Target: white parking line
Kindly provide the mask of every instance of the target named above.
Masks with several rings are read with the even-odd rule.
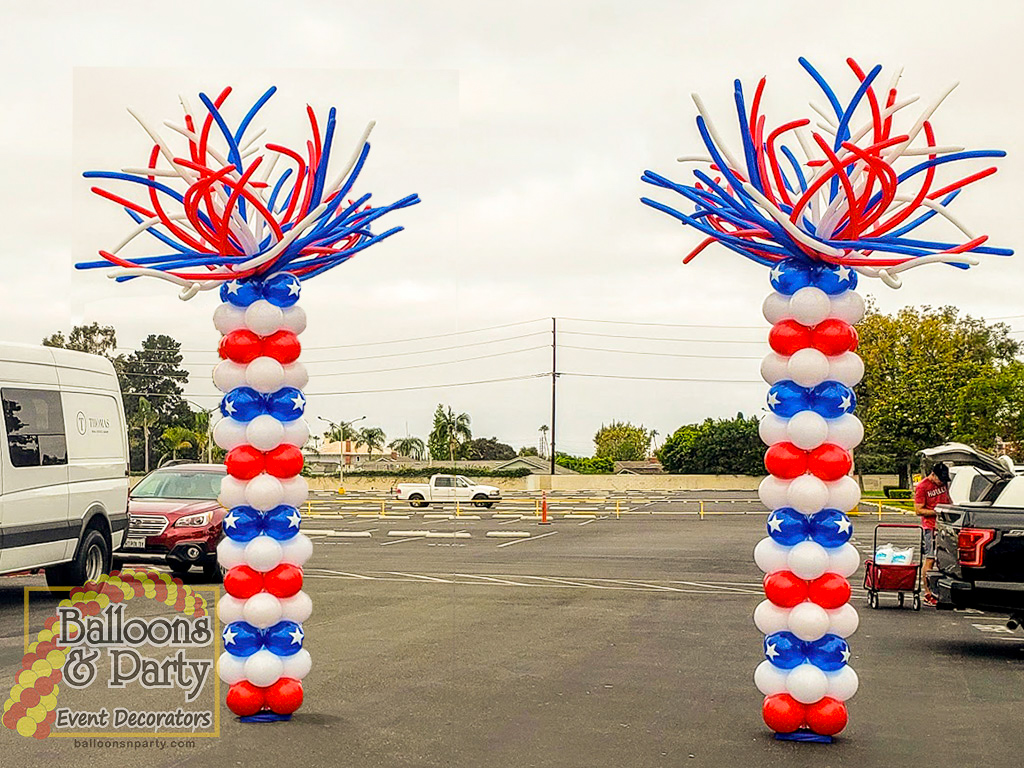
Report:
[[[411,541],[421,540],[425,537],[409,537],[407,538],[393,539],[386,542],[382,542],[379,546],[385,546]]]
[[[430,576],[418,574],[412,574],[400,572],[384,572],[391,575],[404,576],[409,578],[441,583],[453,583],[451,580]]]
[[[519,539],[507,542],[497,545],[497,548],[500,548],[538,540],[558,533],[558,531],[552,531],[547,533],[532,537],[528,539]]]

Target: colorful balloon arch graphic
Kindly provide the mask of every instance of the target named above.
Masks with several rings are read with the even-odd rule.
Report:
[[[178,152],[155,130],[133,114],[154,143],[145,167],[120,171],[89,171],[84,176],[125,185],[137,195],[125,197],[98,186],[91,191],[121,206],[136,226],[112,249],[99,251],[102,260],[76,264],[79,269],[110,268],[109,276],[120,282],[147,275],[175,283],[183,300],[217,288],[222,302],[214,311],[214,324],[222,335],[214,381],[224,395],[213,434],[216,444],[228,452],[219,501],[226,510],[218,553],[219,564],[227,570],[218,614],[225,625],[218,673],[229,686],[226,705],[245,721],[287,720],[303,701],[303,679],[313,663],[304,645],[303,622],[311,615],[312,603],[303,587],[303,566],[312,553],[311,540],[300,532],[301,507],[308,494],[301,449],[310,434],[303,416],[308,375],[299,359],[306,315],[298,304],[302,282],[341,264],[364,249],[402,230],[398,226],[375,234],[370,226],[385,214],[420,202],[415,194],[376,208],[367,193],[354,198],[353,188],[368,155],[370,123],[346,164],[329,176],[337,113],[331,107],[322,131],[313,108],[307,107],[311,136],[301,151],[261,140],[264,131],[250,132],[251,122],[277,89],[269,88],[232,128],[221,111],[232,89],[226,88],[214,99],[198,94],[204,110],[195,113],[183,98],[183,126],[166,125],[185,141]],[[144,234],[156,248],[157,254],[131,258],[120,254]]]
[[[764,696],[762,718],[779,738],[828,741],[847,726],[846,701],[856,693],[859,678],[850,666],[849,638],[859,625],[848,580],[860,566],[848,514],[860,499],[851,452],[863,439],[863,426],[853,413],[857,401],[853,390],[864,373],[854,326],[864,314],[864,302],[855,291],[859,276],[878,278],[891,287],[900,287],[900,273],[919,265],[939,263],[962,269],[978,264],[980,255],[1009,256],[1012,250],[985,245],[988,237],[975,234],[948,209],[965,187],[996,172],[995,167],[980,167],[939,182],[938,174],[980,159],[1004,157],[1005,152],[938,145],[930,119],[952,88],[904,121],[904,111],[918,100],[898,95],[899,72],[879,91],[880,65],[866,72],[852,59],[846,60],[854,77],[854,94],[845,104],[815,68],[799,59],[826,99],[827,107],[811,105],[816,117],[793,120],[769,129],[760,108],[766,81],[760,80],[748,108],[740,81],[734,82],[740,148],[728,147],[696,94],[697,124],[707,154],[680,157],[681,162],[697,163],[692,183],[680,184],[647,170],[641,180],[685,198],[690,205],[687,212],[644,196],[641,201],[706,235],[683,261],[688,262],[714,242],[770,268],[771,291],[762,310],[772,327],[761,373],[770,387],[760,433],[768,447],[764,462],[768,473],[758,492],[768,510],[767,534],[754,550],[754,559],[764,574],[765,599],[754,612],[755,624],[764,635],[765,660],[755,669],[755,683]],[[920,228],[946,225],[926,240]]]

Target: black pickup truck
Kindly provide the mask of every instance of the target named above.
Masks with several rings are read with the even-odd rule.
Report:
[[[1024,476],[1016,474],[1013,463],[1006,459],[999,459],[962,444],[951,443],[921,452],[927,459],[952,464],[953,478],[950,485],[951,505],[938,506],[936,520],[936,570],[928,575],[929,585],[938,602],[938,609],[971,608],[1008,615],[1008,627],[1016,628],[1024,623]]]

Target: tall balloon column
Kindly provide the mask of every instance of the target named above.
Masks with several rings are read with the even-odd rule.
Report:
[[[203,109],[195,113],[182,97],[183,124],[164,123],[183,143],[177,153],[160,133],[132,112],[153,143],[147,164],[141,168],[86,172],[85,177],[117,182],[140,192],[133,200],[97,186],[91,191],[123,208],[135,226],[111,251],[99,250],[102,260],[75,264],[79,269],[108,268],[110,277],[120,282],[147,275],[178,285],[183,301],[215,288],[223,302],[214,311],[214,325],[221,335],[213,383],[224,393],[213,435],[217,445],[227,451],[219,501],[227,511],[217,552],[227,594],[219,600],[218,614],[224,625],[218,674],[228,685],[226,705],[245,722],[286,720],[303,704],[303,679],[312,667],[302,625],[312,613],[312,602],[303,589],[303,567],[313,552],[309,538],[299,532],[307,492],[301,449],[310,435],[303,416],[308,375],[299,358],[306,315],[298,303],[303,283],[403,229],[397,226],[375,235],[370,226],[385,214],[420,202],[415,194],[382,206],[370,205],[370,195],[351,192],[370,150],[368,125],[347,162],[330,177],[328,171],[336,130],[336,110],[331,107],[322,130],[314,110],[307,106],[311,136],[301,151],[261,140],[265,130],[250,131],[252,122],[276,90],[270,87],[231,128],[223,109],[232,89],[226,88],[214,99],[199,93]],[[158,243],[156,255],[128,256],[143,235]]]
[[[770,269],[772,291],[763,304],[763,315],[772,325],[761,374],[770,387],[760,433],[768,447],[764,461],[769,474],[760,485],[759,497],[768,509],[767,536],[756,545],[753,558],[764,574],[765,600],[756,607],[753,620],[763,635],[764,660],[757,666],[753,681],[764,696],[761,715],[779,739],[829,742],[848,724],[847,704],[858,688],[848,640],[858,626],[858,614],[850,604],[850,578],[860,565],[849,514],[859,503],[859,485],[853,477],[853,450],[863,438],[864,427],[855,415],[855,388],[864,374],[854,327],[864,314],[865,304],[855,291],[859,277],[873,277],[896,289],[905,270],[934,262],[963,270],[978,263],[981,255],[1007,256],[1012,250],[984,245],[988,236],[974,234],[947,209],[965,187],[996,172],[995,167],[982,167],[938,181],[939,174],[979,159],[1004,157],[1005,152],[938,145],[930,119],[952,88],[905,120],[902,112],[919,98],[901,98],[897,91],[900,71],[877,93],[881,65],[867,72],[848,58],[853,94],[845,104],[810,62],[799,60],[825,97],[827,107],[813,105],[814,118],[795,119],[768,130],[761,109],[766,81],[761,78],[748,108],[741,82],[733,84],[741,148],[728,147],[699,97],[694,95],[705,153],[678,158],[697,165],[693,182],[684,185],[647,170],[641,180],[684,197],[692,206],[688,213],[646,197],[641,202],[703,233],[705,237],[684,259],[685,264],[714,242]],[[937,226],[935,235],[924,235],[921,226]]]

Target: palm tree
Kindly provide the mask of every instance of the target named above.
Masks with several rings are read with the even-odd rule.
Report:
[[[207,462],[212,464],[212,444],[210,432],[211,426],[210,411],[201,410],[194,413],[194,437],[196,438],[197,456],[201,459],[204,452],[207,453]]]
[[[132,420],[132,426],[141,428],[143,437],[144,449],[144,470],[148,475],[150,454],[149,445],[149,434],[151,429],[159,422],[160,418],[159,414],[145,397],[140,397],[134,414]]]
[[[324,440],[328,442],[340,442],[344,440],[357,440],[359,437],[359,431],[352,427],[351,423],[347,423],[340,425],[336,425],[332,427],[324,433]]]
[[[393,441],[387,446],[399,454],[410,458],[414,460],[423,460],[425,453],[425,445],[423,440],[417,437],[409,436],[402,438],[398,438]]]
[[[472,438],[470,426],[471,420],[467,413],[455,414],[450,405],[446,410],[440,408],[440,434],[444,439],[451,460],[454,464],[457,456],[462,454],[464,447]]]
[[[372,459],[374,449],[382,450],[385,444],[386,436],[383,430],[378,427],[366,427],[359,431],[357,439],[357,445],[366,445],[368,449],[368,460]]]
[[[183,449],[190,448],[196,445],[198,441],[195,432],[184,427],[178,426],[173,426],[166,429],[162,435],[162,439],[165,445],[171,453],[173,459],[177,459],[177,452]]]
[[[540,449],[539,453],[542,458],[547,458],[547,449],[548,445],[547,436],[549,429],[548,425],[544,424],[539,429],[541,434],[540,445]]]
[[[655,429],[651,429],[650,433],[652,444],[651,453],[652,455],[656,454],[657,450],[657,439],[659,432]]]

